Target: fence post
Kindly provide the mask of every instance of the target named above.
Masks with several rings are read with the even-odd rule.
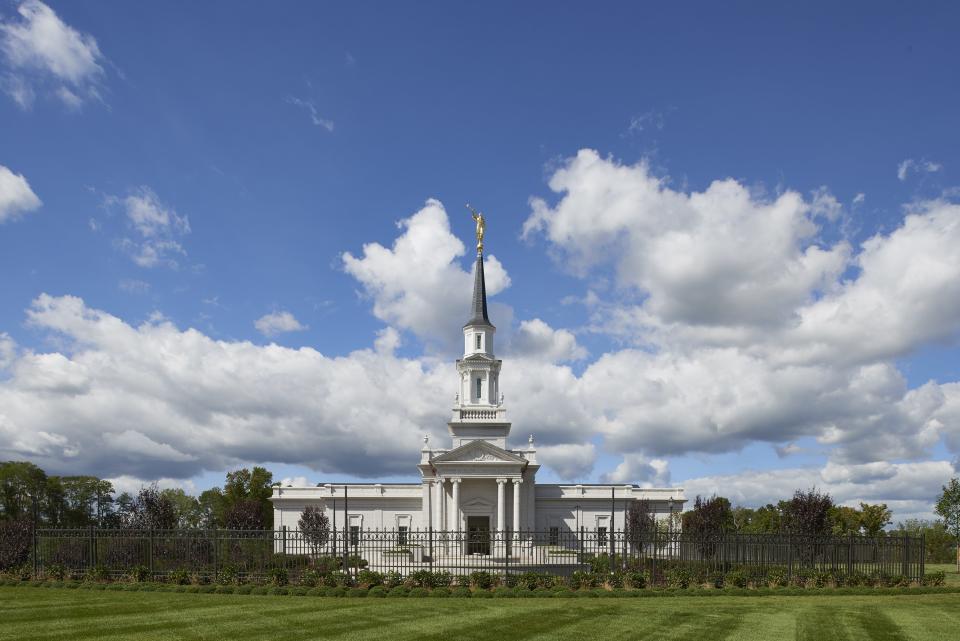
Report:
[[[96,564],[96,550],[95,533],[95,529],[93,523],[89,527],[89,569],[93,569]]]
[[[215,583],[218,581],[219,559],[218,532],[216,525],[215,524],[212,530],[213,546],[212,544],[213,552],[213,579]],[[272,549],[271,551],[271,557],[272,555]]]
[[[39,543],[38,539],[39,535],[36,520],[35,520],[32,528],[33,566],[33,577],[34,579],[38,578],[40,564],[39,559]]]
[[[584,536],[585,530],[584,526],[581,526],[578,541],[579,552],[578,555],[578,563],[584,563],[584,553],[583,555],[584,547]]]
[[[922,578],[925,574],[925,557],[926,553],[925,540],[925,535],[922,531],[920,537],[920,577]]]
[[[902,566],[902,570],[901,574],[906,577],[910,578],[910,569],[909,565],[910,555],[910,537],[908,534],[904,534],[903,541]]]
[[[788,581],[792,581],[793,567],[793,554],[792,535],[788,534],[787,538],[788,552],[788,562],[787,575]]]
[[[150,580],[153,581],[154,565],[154,553],[153,549],[154,545],[154,532],[153,528],[149,528],[148,547],[148,565]]]
[[[287,534],[288,526],[284,525],[281,527],[282,537],[282,552],[285,556],[287,553]]]
[[[433,562],[434,558],[433,545],[433,530],[432,525],[428,527],[429,547],[429,563],[430,571],[433,572]]]
[[[847,554],[847,564],[846,573],[848,577],[852,576],[853,572],[853,536],[851,532],[848,537]]]

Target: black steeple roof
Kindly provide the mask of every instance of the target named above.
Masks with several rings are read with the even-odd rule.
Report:
[[[471,319],[466,323],[464,327],[471,326],[485,326],[494,327],[488,317],[483,262],[482,254],[478,253],[474,272],[475,276],[472,301],[472,312]]]

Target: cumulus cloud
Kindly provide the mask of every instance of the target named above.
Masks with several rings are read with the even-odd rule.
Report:
[[[586,479],[592,470],[596,459],[596,447],[591,443],[569,443],[556,445],[538,446],[538,461],[547,466],[561,478],[570,481],[581,481]]]
[[[817,217],[835,215],[835,200],[823,191],[810,203],[791,190],[770,201],[756,197],[744,186],[731,179],[715,181],[703,192],[685,193],[668,188],[665,180],[652,175],[646,162],[625,166],[592,150],[582,150],[550,177],[549,188],[563,196],[552,208],[543,198],[531,199],[532,212],[522,228],[526,238],[542,232],[577,274],[612,263],[619,284],[645,296],[642,312],[661,324],[680,323],[692,326],[773,326],[784,322],[797,306],[809,300],[812,292],[832,282],[846,267],[850,249],[843,241],[827,248],[816,242]]]
[[[472,274],[460,266],[457,260],[465,254],[465,246],[450,230],[447,214],[442,203],[431,198],[419,212],[397,223],[402,232],[390,249],[374,242],[364,245],[362,256],[356,257],[347,251],[342,257],[344,269],[361,283],[364,294],[373,301],[373,314],[387,324],[413,333],[430,346],[439,346],[449,352],[455,351],[462,343],[459,328],[467,319],[472,288]],[[485,257],[484,271],[488,296],[494,296],[510,285],[509,276],[493,254]]]
[[[290,312],[284,311],[279,311],[264,315],[254,322],[255,328],[265,336],[270,337],[283,333],[307,330],[307,327],[301,324]]]
[[[942,170],[942,164],[924,159],[916,160],[909,158],[899,163],[897,169],[897,177],[901,182],[906,181],[911,174],[922,173],[934,173]]]
[[[61,351],[42,353],[26,350],[13,358],[8,377],[0,380],[0,457],[28,458],[53,471],[84,473],[96,470],[108,477],[127,475],[143,479],[162,477],[182,478],[248,461],[279,462],[305,465],[318,470],[375,476],[411,473],[424,429],[438,436],[445,433],[446,403],[457,381],[452,363],[431,366],[368,349],[332,359],[310,348],[290,349],[276,345],[258,346],[248,342],[217,341],[193,329],[180,329],[163,319],[134,326],[104,311],[90,308],[80,298],[42,295],[28,309],[29,326],[59,339]]]
[[[603,480],[608,483],[639,484],[645,487],[667,487],[670,482],[670,475],[668,463],[665,459],[650,459],[637,455],[629,455],[624,457],[623,461],[612,471],[603,475]]]
[[[0,48],[9,70],[2,87],[21,108],[28,109],[32,105],[37,89],[46,90],[72,109],[78,109],[85,101],[100,100],[104,73],[103,64],[105,60],[93,36],[80,32],[63,22],[51,8],[38,0],[26,0],[17,7],[18,18],[0,21]]]
[[[0,165],[0,224],[16,220],[24,214],[39,208],[42,204],[23,175],[15,173],[6,166]]]
[[[717,494],[727,497],[736,504],[755,506],[773,503],[791,496],[795,490],[815,487],[830,494],[837,504],[857,506],[859,502],[886,503],[895,513],[897,519],[916,518],[933,518],[933,502],[940,489],[957,472],[950,463],[943,461],[925,461],[909,463],[874,463],[865,465],[843,466],[828,464],[822,468],[808,467],[759,471],[749,470],[736,474],[701,477],[686,480],[683,485],[688,498]]]
[[[565,329],[555,329],[542,320],[536,319],[521,321],[518,329],[511,338],[509,356],[531,356],[552,362],[571,361],[581,360],[587,356],[587,350],[579,345],[573,333]]]

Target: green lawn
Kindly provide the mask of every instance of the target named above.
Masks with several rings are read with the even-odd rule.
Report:
[[[439,640],[613,639],[729,640],[890,640],[954,641],[960,637],[960,594],[848,596],[680,597],[632,599],[368,599],[95,591],[21,587],[0,587],[0,640],[32,641],[130,640],[273,640],[338,639],[387,641],[396,639]]]

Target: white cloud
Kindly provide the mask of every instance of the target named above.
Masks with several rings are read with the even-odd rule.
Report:
[[[280,485],[284,487],[312,487],[316,484],[311,482],[304,476],[296,476],[294,477],[286,477],[280,480]]]
[[[934,173],[942,170],[942,164],[924,159],[916,160],[907,158],[898,164],[897,171],[897,177],[901,182],[906,181],[910,174],[919,173]]]
[[[760,199],[733,179],[715,181],[703,192],[684,193],[670,189],[665,180],[652,176],[646,163],[623,165],[592,150],[582,150],[549,178],[549,188],[563,196],[553,208],[540,198],[531,199],[532,213],[523,226],[525,238],[541,231],[577,274],[585,275],[592,267],[614,266],[619,285],[646,296],[641,311],[658,324],[681,323],[690,326],[731,327],[771,327],[785,322],[797,306],[809,300],[812,292],[832,282],[845,269],[851,248],[842,242],[826,248],[816,242],[818,216],[835,216],[836,200],[826,192],[819,192],[811,203],[789,190],[773,200]]]
[[[78,108],[87,100],[99,100],[104,73],[103,65],[104,59],[93,36],[78,31],[63,22],[51,8],[38,0],[26,0],[18,6],[19,20],[0,21],[0,48],[10,70],[3,87],[19,106],[29,109],[37,86],[46,88],[72,110]]]
[[[107,204],[122,204],[129,228],[134,232],[135,238],[125,237],[118,240],[117,245],[130,256],[137,265],[147,268],[166,266],[174,269],[179,267],[178,256],[185,256],[186,252],[180,241],[183,236],[189,234],[191,230],[188,218],[177,214],[173,209],[163,204],[155,192],[147,186],[141,186],[124,198],[108,197]]]
[[[329,132],[333,132],[335,125],[333,121],[320,116],[315,104],[311,101],[302,99],[289,95],[286,99],[287,103],[303,108],[309,113],[312,124],[322,128]]]
[[[925,461],[912,463],[880,463],[856,466],[840,466],[829,464],[822,468],[791,468],[762,471],[749,470],[736,474],[692,478],[681,483],[690,499],[697,495],[707,496],[716,494],[728,497],[735,504],[757,506],[789,498],[795,490],[815,487],[830,494],[836,503],[857,506],[859,502],[884,503],[894,510],[896,519],[917,518],[933,518],[933,502],[940,489],[957,472],[947,461]]]
[[[441,202],[430,199],[422,209],[409,218],[401,220],[397,226],[403,231],[390,248],[374,243],[364,244],[362,257],[355,257],[349,252],[342,255],[344,269],[361,283],[365,295],[372,299],[374,315],[391,326],[410,331],[432,346],[439,345],[450,352],[463,343],[459,328],[469,315],[473,279],[471,272],[463,269],[455,261],[466,253],[463,243],[450,232],[449,219]],[[509,286],[511,279],[493,254],[486,256],[484,271],[488,296],[493,296]],[[502,317],[493,323],[503,325]]]
[[[665,459],[650,459],[637,455],[627,455],[619,465],[611,472],[603,476],[604,482],[630,484],[639,484],[645,487],[668,487],[670,483],[670,475],[668,463]]]
[[[307,329],[307,327],[301,324],[290,312],[284,311],[280,311],[267,314],[256,320],[254,324],[257,330],[267,337],[271,337],[282,333],[300,331]]]
[[[25,177],[20,174],[16,174],[6,166],[0,165],[0,224],[16,220],[25,213],[38,209],[43,204],[33,191]]]
[[[586,349],[579,345],[573,333],[564,329],[554,329],[540,319],[535,319],[521,321],[518,330],[511,337],[509,356],[540,358],[551,362],[574,361],[584,359],[587,355]]]

